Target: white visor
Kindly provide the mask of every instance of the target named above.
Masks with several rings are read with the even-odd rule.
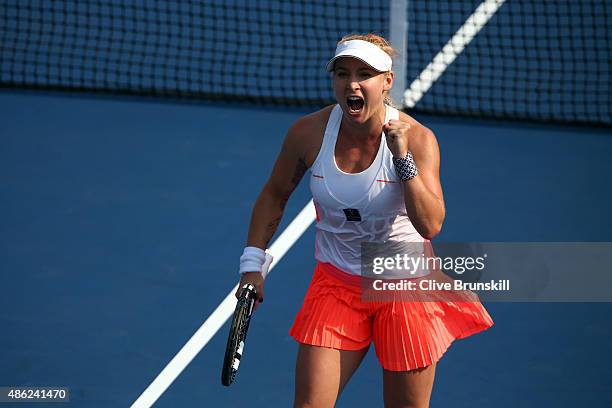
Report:
[[[359,59],[374,69],[380,72],[386,72],[392,70],[392,59],[389,55],[376,45],[367,41],[361,40],[349,40],[338,45],[336,49],[334,57],[330,59],[326,66],[326,70],[329,72],[333,71],[334,67],[334,62],[341,57],[351,57]]]

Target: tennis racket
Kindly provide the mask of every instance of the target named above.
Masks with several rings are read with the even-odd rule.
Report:
[[[230,386],[233,382],[236,376],[242,356],[253,308],[256,298],[256,292],[255,287],[251,284],[245,284],[240,292],[234,313],[227,344],[222,371],[221,381],[224,386]]]

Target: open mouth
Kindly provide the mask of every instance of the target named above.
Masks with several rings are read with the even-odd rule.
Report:
[[[358,96],[351,96],[347,97],[347,105],[351,113],[356,113],[360,112],[363,108],[364,104],[364,99]]]

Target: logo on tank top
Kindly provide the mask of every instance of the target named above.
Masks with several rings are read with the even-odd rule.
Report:
[[[346,217],[347,221],[352,221],[357,222],[362,221],[361,216],[358,210],[357,209],[353,209],[347,208],[348,209],[343,209],[343,211]]]

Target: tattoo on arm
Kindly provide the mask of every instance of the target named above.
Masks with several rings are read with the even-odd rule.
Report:
[[[308,167],[307,166],[303,159],[300,158],[297,164],[292,178],[291,181],[293,184],[293,190],[297,186],[305,173]]]
[[[291,193],[286,193],[283,197],[280,203],[280,207],[281,211],[285,211],[284,210],[289,199]]]
[[[290,196],[297,186],[306,172],[308,168],[304,160],[300,158],[297,163],[291,180],[291,184],[290,190],[285,192],[280,202],[279,210],[281,211],[279,216],[270,222],[266,227],[266,245],[268,245],[280,223],[282,218],[282,214],[288,201]]]
[[[284,211],[286,205],[292,193],[295,189],[301,180],[308,168],[304,160],[300,158],[297,163],[291,180],[292,185],[289,191],[284,194],[280,203],[280,207],[281,211]]]
[[[279,225],[282,217],[278,217],[272,221],[267,225],[266,230],[266,237],[265,235],[266,246],[268,246],[270,241]]]

